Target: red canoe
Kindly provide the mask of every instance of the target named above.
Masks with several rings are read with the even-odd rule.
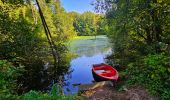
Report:
[[[117,70],[111,66],[103,63],[99,64],[94,64],[92,68],[92,73],[95,81],[99,82],[100,81],[117,81],[118,79],[118,75],[119,77]]]

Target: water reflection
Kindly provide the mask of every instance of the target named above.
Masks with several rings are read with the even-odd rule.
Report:
[[[99,36],[95,39],[80,39],[72,41],[71,40],[70,46],[70,50],[72,53],[76,53],[78,56],[77,58],[73,59],[72,60],[70,64],[72,64],[71,65],[70,69],[74,71],[73,72],[67,75],[65,75],[65,79],[67,84],[68,85],[64,86],[64,91],[66,95],[71,95],[77,92],[79,87],[74,85],[85,84],[92,83],[93,79],[92,73],[91,70],[92,64],[101,63],[105,62],[104,58],[108,55],[112,53],[111,50],[110,44],[108,41],[107,37],[103,36]]]
[[[110,50],[110,44],[107,37],[105,36],[97,36],[95,40],[95,38],[89,38],[91,39],[86,38],[84,39],[80,39],[72,40],[70,43],[69,48],[72,53],[75,53],[80,56],[86,56],[90,57],[96,54],[103,53],[105,53],[109,48]]]
[[[78,55],[78,57],[71,60],[65,59],[68,57],[63,55],[65,58],[62,59],[61,65],[57,67],[57,74],[55,69],[52,64],[53,63],[47,63],[51,61],[44,62],[43,60],[38,59],[36,60],[34,59],[29,62],[24,63],[22,64],[26,66],[25,71],[22,76],[18,79],[19,88],[17,93],[22,94],[23,92],[27,92],[30,90],[37,90],[46,91],[50,90],[53,84],[53,83],[57,82],[59,84],[60,81],[58,81],[59,76],[61,76],[60,80],[65,82],[64,83],[64,91],[66,95],[71,95],[77,92],[78,90],[77,84],[83,84],[92,83],[93,79],[91,71],[91,68],[92,64],[101,63],[105,62],[104,59],[107,55],[111,54],[112,52],[109,41],[108,41],[107,37],[103,36],[97,36],[97,39],[93,38],[79,39],[73,40],[70,42],[69,49],[71,53]],[[68,64],[70,61],[70,67]]]
[[[25,71],[23,73],[18,79],[18,88],[17,90],[18,94],[22,94],[23,93],[31,91],[29,90],[43,91],[47,91],[51,90],[52,84],[58,82],[59,78],[62,79],[65,79],[59,77],[62,77],[67,73],[69,72],[69,65],[68,67],[69,62],[67,63],[66,61],[62,61],[62,63],[66,63],[65,64],[58,66],[57,69],[53,67],[55,66],[47,62],[45,65],[45,62],[39,59],[35,60],[35,59],[29,62],[23,63],[23,65],[27,66],[25,67]],[[61,80],[59,81],[63,81],[65,80]]]

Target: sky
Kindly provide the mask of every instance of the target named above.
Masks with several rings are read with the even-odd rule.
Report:
[[[64,7],[67,12],[75,11],[81,13],[85,12],[86,11],[90,11],[94,12],[94,8],[91,4],[93,0],[61,0],[61,3],[63,7]]]

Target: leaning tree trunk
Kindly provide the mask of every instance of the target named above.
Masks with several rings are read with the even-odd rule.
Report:
[[[39,4],[38,0],[36,0],[39,12],[42,23],[44,28],[46,37],[47,37],[48,42],[52,51],[52,53],[54,61],[55,73],[57,70],[56,71],[57,67],[57,61],[58,63],[57,58],[56,52],[57,52],[55,48],[56,48],[56,47],[53,41],[52,36],[46,22],[43,14]]]

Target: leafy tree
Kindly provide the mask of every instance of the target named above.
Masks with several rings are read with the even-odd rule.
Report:
[[[45,37],[43,27],[41,23],[37,7],[36,9],[36,4],[35,2],[30,0],[24,1],[24,3],[20,2],[13,2],[9,0],[7,1],[0,1],[0,54],[0,59],[5,60],[3,59],[10,61],[8,62],[12,62],[15,66],[23,65],[25,66],[24,68],[27,72],[22,75],[17,81],[18,81],[18,86],[20,86],[18,90],[22,93],[31,89],[33,89],[31,87],[35,87],[34,85],[30,84],[27,83],[29,79],[33,78],[38,79],[39,76],[46,74],[46,72],[40,73],[43,69],[44,67],[44,63],[48,62],[52,62],[50,48]],[[55,13],[53,11],[52,5],[56,4],[52,1],[47,3],[43,0],[41,0],[40,5],[42,8],[44,12],[45,18],[48,24],[48,26],[52,34],[53,39],[55,39],[56,48],[58,56],[57,60],[61,62],[57,66],[58,69],[53,70],[50,75],[46,75],[44,79],[52,78],[57,79],[60,73],[61,74],[62,74],[67,71],[68,67],[69,57],[66,55],[68,54],[67,49],[64,44],[64,43],[68,38],[69,37],[67,32],[62,33],[57,30],[60,30],[66,26],[65,24],[61,27],[57,27],[55,24],[55,20],[54,17]],[[61,18],[62,13],[65,17],[67,15],[62,11],[60,11],[63,8],[56,8],[58,11],[63,12],[60,14],[60,18]],[[59,21],[64,21],[62,20],[64,19],[59,19]],[[72,26],[68,26],[68,24],[67,27],[74,27]],[[58,0],[57,3],[61,3]],[[24,88],[28,86],[29,86],[29,88]],[[40,80],[35,80],[38,81],[42,81]],[[55,70],[59,70],[58,72]],[[59,25],[59,23],[56,23],[57,24]],[[57,72],[57,74],[54,73]],[[23,90],[26,89],[28,90]]]
[[[113,58],[114,63],[120,64],[122,67],[122,73],[126,73],[125,76],[129,76],[127,80],[129,80],[128,82],[145,86],[155,95],[159,95],[162,100],[168,100],[170,97],[169,89],[167,85],[169,82],[169,72],[168,70],[170,66],[164,63],[169,63],[169,61],[164,59],[169,59],[169,54],[170,47],[168,42],[170,37],[169,34],[169,28],[168,30],[170,20],[169,16],[170,12],[169,13],[170,2],[167,0],[132,0],[134,1],[128,0],[95,0],[97,1],[93,4],[96,5],[96,10],[105,13],[107,21],[109,33],[110,38],[114,44],[113,48],[115,53],[109,58]],[[166,73],[166,75],[162,76],[161,72]],[[150,63],[143,62],[147,61]],[[160,63],[157,62],[162,62]]]
[[[77,35],[88,35],[86,36],[91,35],[95,35],[99,34],[96,32],[99,32],[99,28],[102,23],[102,20],[100,23],[100,20],[101,16],[97,14],[95,14],[91,12],[85,12],[82,14],[77,14],[76,16],[73,24],[76,32],[77,32]]]

